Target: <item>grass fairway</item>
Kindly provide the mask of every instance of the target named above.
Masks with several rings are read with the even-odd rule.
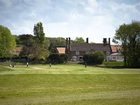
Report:
[[[89,67],[85,68],[84,66],[80,65],[68,64],[70,65],[52,65],[51,69],[48,65],[31,65],[31,66],[27,68],[26,66],[22,65],[18,65],[14,68],[10,68],[6,66],[0,66],[0,105],[140,105],[140,69],[111,69],[95,67]]]

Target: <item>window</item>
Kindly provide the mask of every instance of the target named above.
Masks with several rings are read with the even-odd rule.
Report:
[[[114,60],[116,60],[116,57],[114,56],[111,58]]]
[[[82,61],[83,60],[83,56],[79,56],[79,61]]]

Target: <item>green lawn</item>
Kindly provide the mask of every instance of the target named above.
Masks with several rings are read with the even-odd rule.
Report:
[[[7,66],[0,66],[0,105],[140,105],[140,69],[117,69],[93,67],[89,67],[85,68],[83,65],[69,64],[66,65],[52,65],[51,69],[48,65],[32,65],[27,68],[25,65],[18,65],[17,64],[15,68],[11,68]]]

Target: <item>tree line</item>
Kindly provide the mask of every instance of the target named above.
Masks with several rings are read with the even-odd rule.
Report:
[[[13,57],[15,50],[16,46],[22,46],[22,50],[20,54],[19,53],[19,57],[25,57],[29,59],[33,59],[36,61],[43,61],[52,57],[48,57],[52,54],[56,54],[57,53],[56,48],[56,46],[65,46],[66,42],[65,38],[61,37],[55,38],[51,38],[45,37],[45,34],[43,28],[43,24],[40,22],[38,22],[38,23],[34,25],[34,27],[33,31],[34,35],[28,34],[16,35],[12,35],[10,31],[7,27],[0,25],[0,58],[9,57]],[[124,57],[124,66],[129,67],[140,67],[140,23],[138,22],[133,22],[129,24],[124,24],[120,25],[118,29],[116,31],[114,38],[114,42],[119,44],[122,45],[122,51],[121,51]],[[81,37],[76,37],[76,39],[71,41],[71,43],[85,43],[84,39]],[[63,60],[65,58],[66,61],[66,56],[63,56]],[[60,56],[54,55],[57,56],[60,60]],[[86,61],[88,57],[85,56]]]
[[[31,59],[36,62],[38,63],[42,61],[46,61],[49,58],[53,58],[51,57],[52,55],[50,54],[54,54],[58,53],[56,49],[56,46],[64,46],[66,45],[66,41],[65,38],[61,37],[56,38],[52,38],[46,37],[43,28],[43,24],[40,22],[38,22],[38,23],[34,25],[34,27],[33,31],[34,35],[28,34],[16,35],[12,35],[12,34],[8,28],[4,26],[0,25],[0,57],[1,59],[8,58],[8,59],[11,58],[16,59],[16,57],[19,58],[26,58],[27,60]],[[84,43],[84,39],[81,37],[77,37],[76,39],[71,41],[71,43]],[[16,47],[22,47],[22,49],[19,55],[18,56],[15,54],[16,50],[15,52]],[[66,62],[66,55],[58,55],[59,59],[62,58],[62,59],[65,58],[64,62],[65,60]],[[58,61],[63,62],[62,60],[58,60]]]

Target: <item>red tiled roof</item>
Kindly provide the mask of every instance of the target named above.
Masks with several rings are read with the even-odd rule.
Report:
[[[122,46],[120,45],[111,45],[112,53],[115,53],[121,50],[122,48]]]
[[[57,47],[58,53],[61,54],[65,54],[65,52],[66,48],[64,47]]]

